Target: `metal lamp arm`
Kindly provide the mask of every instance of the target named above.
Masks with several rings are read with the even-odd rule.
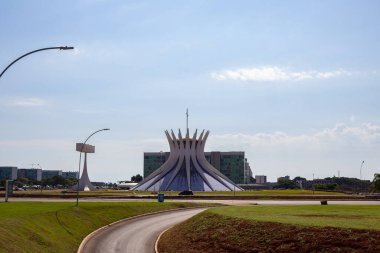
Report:
[[[70,50],[75,48],[73,47],[64,46],[61,46],[57,47],[49,47],[36,50],[29,52],[21,56],[8,65],[1,73],[0,75],[0,79],[4,73],[15,63],[21,59],[31,54],[41,51],[55,49],[66,50]]]

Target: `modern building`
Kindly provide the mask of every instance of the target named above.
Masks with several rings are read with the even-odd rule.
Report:
[[[53,178],[55,176],[62,176],[62,170],[42,170],[42,180],[50,178]]]
[[[203,131],[198,138],[196,130],[192,138],[189,134],[189,128],[183,138],[180,129],[177,137],[172,130],[170,134],[167,130],[165,132],[170,148],[169,156],[166,159],[166,153],[160,152],[154,154],[144,153],[144,164],[146,160],[146,171],[144,171],[145,179],[132,189],[137,190],[168,190],[181,191],[185,190],[192,191],[224,191],[243,190],[238,186],[230,179],[222,173],[222,170],[236,180],[240,180],[244,181],[244,152],[237,154],[226,154],[222,160],[220,152],[214,154],[210,154],[210,161],[216,160],[218,163],[219,170],[207,160],[204,151],[205,144],[209,135],[209,131]],[[148,169],[153,170],[153,164],[156,164],[165,162],[148,175]],[[232,169],[232,168],[240,163],[242,168],[241,173]]]
[[[30,168],[32,169],[27,169],[23,168],[25,169],[18,169],[17,173],[17,177],[20,178],[26,178],[30,180],[37,181],[41,181],[42,179],[42,169],[38,169]]]
[[[148,177],[148,176],[165,163],[168,159],[170,155],[170,152],[144,152],[144,169],[143,174],[144,178]]]
[[[225,152],[215,151],[210,152],[204,152],[204,155],[208,163],[209,163],[216,169],[236,184],[245,184],[250,183],[250,179],[252,176],[252,172],[250,166],[245,157],[245,152],[241,151]],[[161,166],[168,160],[170,156],[170,152],[144,152],[144,179],[156,170]]]
[[[206,158],[209,154],[211,164],[219,171],[226,176],[236,184],[244,184],[245,180],[244,176],[245,176],[244,170],[245,168],[245,153],[241,151],[231,152],[223,152],[215,151],[208,154],[206,152]]]
[[[256,175],[255,178],[256,180],[256,184],[266,184],[267,182],[267,176],[263,175]]]
[[[3,166],[1,167],[0,168],[0,180],[16,180],[17,178],[17,167],[7,166]]]
[[[74,179],[78,179],[78,172],[69,171],[67,172],[62,172],[62,177],[63,177],[67,179],[71,178]]]
[[[248,163],[247,158],[245,158],[244,173],[244,184],[249,184],[253,183],[252,176],[253,176],[251,168],[249,162]]]

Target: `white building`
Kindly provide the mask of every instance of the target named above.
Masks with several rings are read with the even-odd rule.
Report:
[[[263,175],[256,175],[255,178],[256,180],[256,184],[266,184],[267,182],[267,176]]]

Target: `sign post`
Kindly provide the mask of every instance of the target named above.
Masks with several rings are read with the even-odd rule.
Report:
[[[6,180],[5,198],[5,202],[8,202],[8,199],[11,195],[12,197],[13,191],[13,185],[14,181],[12,180]]]

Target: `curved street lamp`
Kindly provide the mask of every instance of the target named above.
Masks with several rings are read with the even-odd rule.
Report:
[[[40,51],[49,50],[57,49],[60,50],[71,50],[75,48],[73,47],[64,46],[61,46],[57,47],[50,47],[38,49],[27,53],[21,56],[8,65],[1,73],[0,75],[0,79],[4,73],[15,63],[21,59],[29,55]]]
[[[85,145],[90,138],[97,133],[103,131],[108,131],[111,129],[109,128],[103,128],[105,129],[101,129],[94,132],[90,135],[87,138],[83,143],[80,154],[79,161],[79,167],[78,171],[79,171],[78,175],[77,190],[77,197],[76,206],[80,205],[79,204],[79,184],[81,168],[81,155],[85,146]]]

